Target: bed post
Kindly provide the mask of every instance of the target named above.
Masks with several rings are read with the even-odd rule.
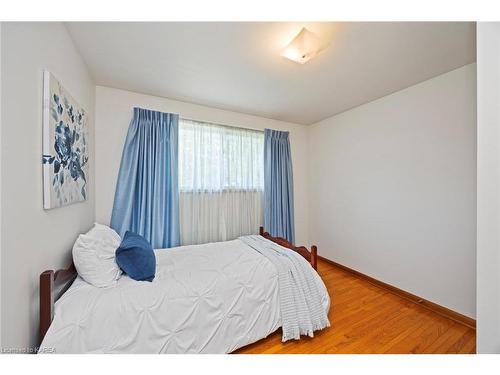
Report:
[[[259,229],[259,235],[263,236],[264,232],[264,230],[263,226],[260,226]]]
[[[311,264],[314,269],[317,270],[317,259],[318,261],[317,254],[317,247],[316,245],[312,245],[311,250]]]
[[[53,318],[53,314],[54,296],[52,292],[54,284],[54,270],[44,271],[44,272],[40,274],[40,278],[39,305],[39,331],[38,342],[40,345],[51,323]]]

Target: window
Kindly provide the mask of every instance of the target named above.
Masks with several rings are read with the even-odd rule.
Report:
[[[184,119],[180,119],[179,138],[179,175],[180,197],[181,237],[183,245],[230,240],[246,234],[256,233],[263,220],[263,195],[264,179],[263,156],[264,134],[259,131],[229,127]]]

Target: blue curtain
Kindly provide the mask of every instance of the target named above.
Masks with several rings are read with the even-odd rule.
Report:
[[[264,218],[264,224],[265,228],[271,235],[286,238],[289,242],[294,243],[295,239],[294,226],[294,210],[293,177],[291,153],[289,138],[289,132],[285,132],[265,129],[264,152],[264,193],[265,197]]]
[[[154,111],[138,108],[134,108],[133,118],[130,124],[123,151],[116,189],[111,221],[111,226],[122,236],[129,230],[144,236],[154,248],[166,248],[180,245],[178,168],[178,115]]]

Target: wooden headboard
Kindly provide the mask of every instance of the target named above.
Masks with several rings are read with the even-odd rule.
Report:
[[[77,276],[77,272],[73,263],[68,268],[55,271],[51,270],[47,270],[40,274],[39,297],[39,338],[38,343],[41,343],[53,319],[54,313],[54,304],[69,288]],[[317,269],[317,247],[313,245],[310,251],[305,246],[295,246],[285,239],[280,237],[273,237],[267,232],[265,232],[263,227],[259,227],[259,233],[260,235],[282,246],[290,249],[300,254],[311,264],[314,269]]]
[[[53,319],[54,311],[54,304],[69,288],[77,276],[77,272],[72,262],[71,265],[66,269],[56,270],[58,271],[49,270],[45,271],[40,274],[39,297],[39,330],[38,343],[41,343]]]

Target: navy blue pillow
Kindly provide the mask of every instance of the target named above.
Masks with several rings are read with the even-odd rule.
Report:
[[[119,267],[130,277],[135,280],[142,281],[151,281],[155,278],[156,264],[156,260],[154,252],[150,244],[144,237],[129,231],[127,231],[119,247],[115,253],[116,261]]]

